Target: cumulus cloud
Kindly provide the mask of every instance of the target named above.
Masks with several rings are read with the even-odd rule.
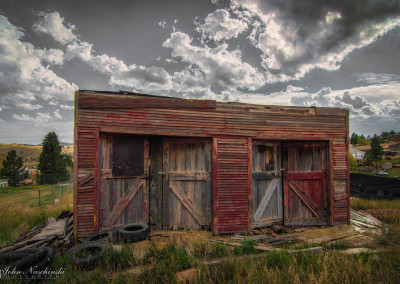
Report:
[[[43,12],[40,19],[35,24],[35,28],[38,32],[48,34],[55,40],[66,46],[66,59],[70,60],[75,57],[77,57],[91,66],[93,70],[100,72],[109,76],[109,84],[113,86],[124,86],[138,91],[149,92],[170,89],[171,78],[169,74],[164,68],[153,66],[147,67],[135,64],[127,65],[121,60],[106,54],[96,55],[92,44],[84,41],[80,40],[78,36],[73,33],[75,29],[73,25],[66,23],[65,19],[56,12],[49,13]],[[68,36],[64,38],[60,36],[60,31],[68,31]],[[165,26],[166,22],[162,20],[158,25]]]
[[[228,51],[228,45],[224,43],[213,48],[207,46],[201,47],[192,44],[192,40],[187,34],[180,32],[174,32],[163,44],[164,47],[172,48],[172,56],[181,58],[183,61],[196,66],[205,74],[210,82],[217,83],[223,87],[229,89],[244,88],[250,90],[256,90],[265,84],[265,78],[258,70],[247,63],[242,61],[240,50]]]
[[[231,9],[240,11],[244,10],[249,13],[241,15],[256,23],[251,32],[249,38],[253,45],[262,52],[262,65],[265,69],[268,82],[272,83],[300,79],[311,70],[318,68],[329,70],[336,70],[340,67],[343,60],[354,50],[368,45],[384,34],[400,25],[400,7],[396,1],[349,1],[345,0],[335,1],[325,1],[313,0],[306,3],[302,1],[292,0],[284,1],[272,0],[268,1],[254,0],[232,0]]]
[[[227,40],[232,38],[236,38],[237,36],[248,28],[248,24],[244,21],[237,19],[231,18],[229,12],[223,9],[220,9],[208,15],[205,19],[203,24],[201,24],[197,27],[197,31],[204,34],[209,37],[217,41],[223,40]]]
[[[31,103],[37,99],[46,100],[68,101],[73,99],[73,94],[77,87],[75,84],[68,82],[48,68],[52,65],[60,65],[63,61],[63,51],[55,49],[37,49],[32,44],[22,41],[24,34],[23,30],[11,24],[6,17],[0,15],[0,105],[2,108],[19,107],[29,110],[37,109],[41,108],[41,105]]]
[[[61,104],[60,105],[60,109],[65,110],[73,110],[74,108],[74,106],[67,105]]]
[[[380,84],[397,83],[395,82],[400,83],[400,76],[395,74],[383,74],[367,73],[363,73],[358,75],[357,81],[369,84]]]
[[[43,108],[42,106],[38,104],[22,103],[20,104],[18,104],[17,107],[27,110],[35,110]]]
[[[35,117],[30,116],[26,114],[17,115],[19,114],[13,114],[12,117],[15,120],[21,121],[25,121],[29,122],[30,121],[38,123],[48,122],[53,121],[62,120],[62,115],[61,117],[60,112],[58,108],[57,110],[52,113],[45,113],[37,112]]]
[[[42,12],[38,14],[42,17],[33,25],[34,30],[40,33],[44,33],[49,34],[57,41],[63,44],[68,44],[78,39],[74,33],[75,26],[70,24],[64,24],[64,18],[57,12],[48,13]]]

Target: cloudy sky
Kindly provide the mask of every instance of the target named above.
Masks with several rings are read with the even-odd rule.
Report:
[[[262,104],[275,104],[305,106],[327,106],[347,108],[351,111],[350,130],[368,135],[393,129],[400,131],[400,0],[276,0],[186,1],[182,0],[162,1],[111,1],[3,0],[0,4],[0,143],[40,143],[47,132],[54,130],[63,142],[73,142],[73,94],[76,89],[107,90],[122,90],[187,98],[199,98]]]

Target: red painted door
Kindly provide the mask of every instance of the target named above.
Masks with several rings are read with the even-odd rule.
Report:
[[[326,142],[289,142],[283,144],[283,166],[285,170],[284,177],[284,224],[297,226],[308,225],[322,225],[327,224],[327,214],[328,210],[327,199],[327,183],[326,152]]]

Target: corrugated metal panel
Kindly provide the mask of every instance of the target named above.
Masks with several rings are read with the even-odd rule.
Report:
[[[218,197],[216,201],[218,209],[218,233],[246,232],[249,228],[249,180],[248,176],[249,168],[248,158],[249,150],[248,139],[244,138],[218,138],[217,147],[217,183]]]

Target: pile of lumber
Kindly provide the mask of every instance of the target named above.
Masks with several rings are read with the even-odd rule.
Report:
[[[68,211],[64,211],[56,218],[48,218],[48,220],[42,224],[33,228],[31,231],[10,245],[7,246],[0,249],[0,253],[7,252],[19,251],[32,248],[49,247],[56,248],[60,246],[65,246],[70,244],[72,240],[73,230],[73,214]]]
[[[355,230],[362,233],[366,233],[381,234],[382,232],[382,228],[384,227],[388,228],[387,227],[383,222],[369,214],[365,214],[355,210],[351,209],[350,212],[350,226]]]

